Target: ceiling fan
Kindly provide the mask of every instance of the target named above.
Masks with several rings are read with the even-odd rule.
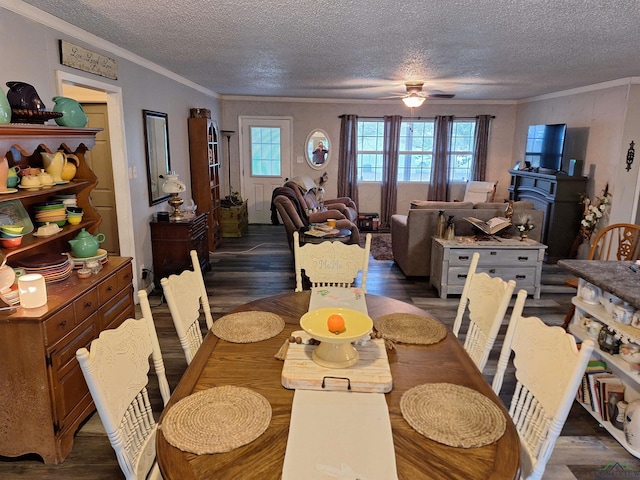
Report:
[[[424,101],[428,98],[452,98],[456,95],[452,94],[438,93],[426,94],[422,93],[424,82],[405,82],[405,87],[408,95],[403,96],[402,100],[407,107],[413,108],[421,106]]]

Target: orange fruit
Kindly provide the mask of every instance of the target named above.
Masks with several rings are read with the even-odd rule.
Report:
[[[345,329],[345,322],[342,316],[338,314],[333,314],[328,317],[327,323],[329,331],[333,333],[342,333]]]

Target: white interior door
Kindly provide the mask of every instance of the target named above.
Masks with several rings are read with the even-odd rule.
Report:
[[[241,194],[247,202],[249,223],[259,223],[266,224],[271,223],[271,196],[274,189],[283,185],[285,179],[289,177],[291,172],[291,137],[292,117],[248,117],[240,116],[240,149],[242,170],[241,175]]]

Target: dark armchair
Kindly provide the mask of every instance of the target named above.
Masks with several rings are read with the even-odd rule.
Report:
[[[293,190],[287,187],[282,187],[275,190],[272,202],[272,211],[275,207],[274,215],[277,212],[284,225],[289,246],[293,251],[293,232],[297,231],[300,232],[310,225],[311,221],[305,214],[304,207],[298,204],[297,198]],[[359,231],[356,225],[349,220],[343,218],[337,220],[335,228],[349,230],[351,235],[348,243],[359,244]],[[336,218],[330,216],[326,218]]]
[[[317,186],[310,177],[304,176],[298,176],[290,179],[283,185],[292,189],[295,193],[302,205],[309,211],[310,221],[313,223],[325,222],[327,218],[343,219],[347,219],[354,223],[357,223],[358,217],[358,210],[356,204],[348,197],[341,197],[333,199],[323,199],[322,204],[317,197]]]

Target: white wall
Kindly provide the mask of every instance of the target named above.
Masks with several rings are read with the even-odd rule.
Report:
[[[256,97],[246,98],[233,97],[222,101],[222,128],[238,131],[238,119],[240,115],[293,116],[293,175],[306,174],[316,179],[326,170],[329,176],[325,198],[334,198],[337,194],[338,155],[335,146],[330,155],[330,160],[325,170],[315,170],[305,163],[295,163],[296,156],[304,156],[305,142],[310,132],[317,129],[326,130],[331,145],[338,146],[340,130],[340,114],[355,114],[361,117],[381,117],[385,115],[402,115],[409,118],[411,113],[400,100],[388,101],[372,101],[334,102],[311,99],[290,99],[278,101]],[[414,110],[415,117],[432,118],[438,115],[453,115],[457,117],[474,117],[481,114],[494,115],[491,133],[487,179],[499,181],[497,199],[507,198],[510,177],[507,171],[515,163],[512,155],[516,106],[514,102],[479,102],[427,100],[423,106]],[[366,183],[359,185],[359,210],[365,212],[380,212],[380,188],[378,184]],[[410,201],[414,199],[426,199],[427,190],[425,185],[400,183],[398,187],[398,212],[405,213],[409,208]],[[232,184],[240,184],[240,171],[238,163],[238,136],[231,137]]]
[[[179,75],[165,75],[147,68],[149,63],[131,56],[124,58],[93,44],[94,37],[76,28],[66,28],[62,22],[38,10],[33,16],[28,8],[27,12],[34,20],[0,7],[0,30],[3,34],[3,44],[0,50],[0,84],[6,93],[6,81],[22,81],[32,84],[47,107],[52,109],[54,102],[50,99],[57,94],[56,69],[116,86],[122,90],[123,106],[123,130],[126,147],[115,151],[126,151],[126,158],[113,158],[115,168],[135,167],[138,173],[137,178],[131,178],[128,185],[116,185],[117,188],[130,188],[131,205],[117,205],[119,217],[128,218],[131,228],[121,230],[120,235],[132,235],[135,240],[120,244],[134,246],[132,251],[122,251],[123,255],[132,256],[137,266],[144,264],[149,269],[152,265],[152,258],[149,223],[157,207],[150,207],[148,200],[142,110],[146,109],[168,113],[171,165],[189,187],[189,162],[187,121],[190,107],[211,108],[213,118],[219,118],[219,100],[209,93],[181,81]],[[112,80],[63,66],[59,63],[58,39],[63,39],[118,60],[118,80]],[[136,281],[140,278],[140,269],[136,266]],[[111,45],[105,43],[105,48],[112,49]],[[190,198],[188,191],[184,199]],[[164,209],[166,204],[159,206]]]

